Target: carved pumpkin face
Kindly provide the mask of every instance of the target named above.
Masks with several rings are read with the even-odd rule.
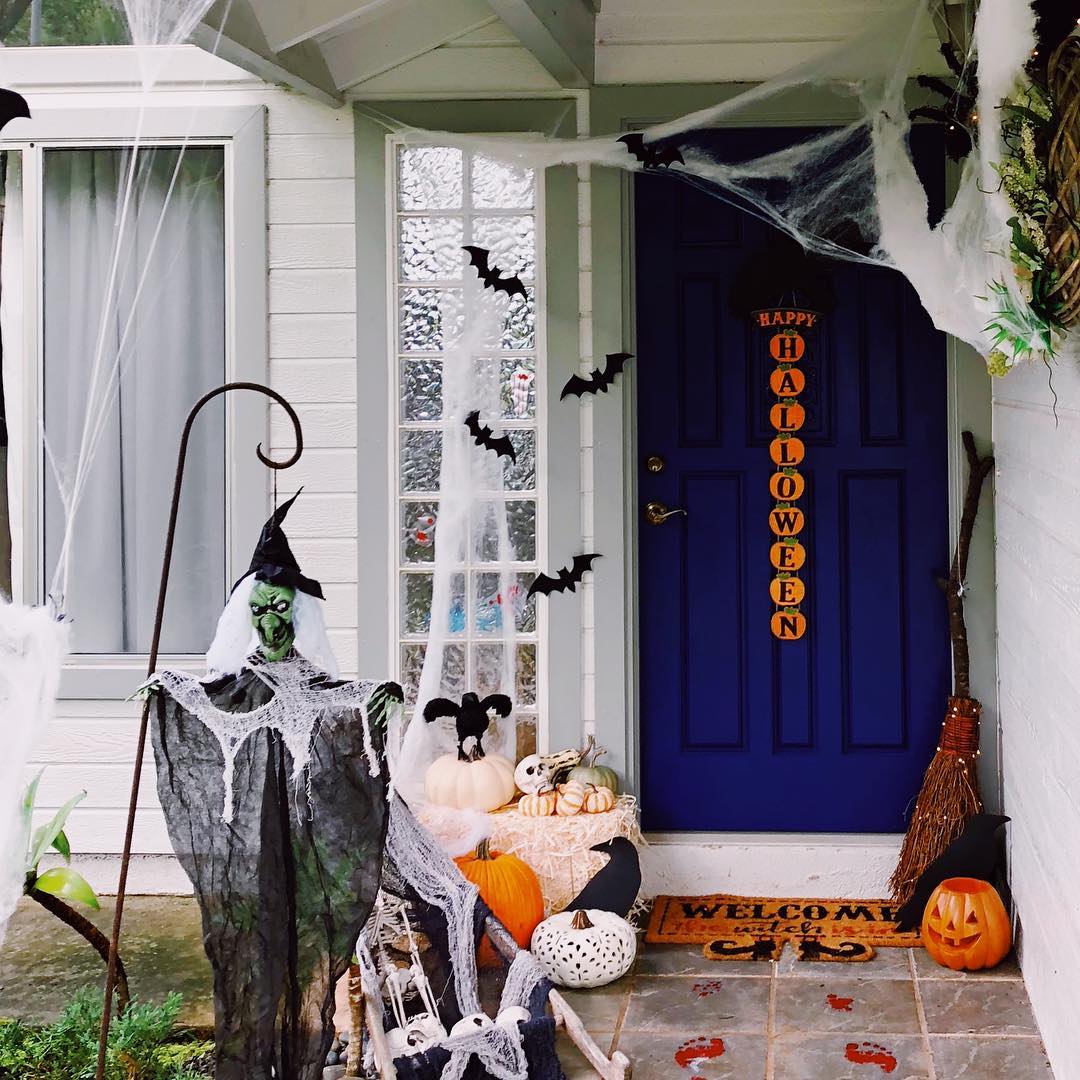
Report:
[[[1008,954],[1012,942],[1010,921],[998,893],[988,882],[970,878],[951,878],[944,881],[932,894],[924,912],[922,927],[922,941],[928,952],[936,962],[953,970],[979,970],[997,965]]]

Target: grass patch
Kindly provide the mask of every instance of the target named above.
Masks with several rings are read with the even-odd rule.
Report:
[[[94,1080],[102,1009],[101,992],[87,987],[74,996],[56,1022],[36,1028],[17,1021],[0,1023],[0,1080]],[[177,1032],[176,1021],[182,1002],[181,994],[173,994],[161,1005],[133,1003],[122,1017],[113,1019],[109,1039],[106,1080],[203,1080],[212,1074],[212,1043],[187,1039]]]

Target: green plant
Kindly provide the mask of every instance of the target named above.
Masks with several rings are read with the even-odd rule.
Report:
[[[988,284],[995,308],[986,330],[994,335],[993,348],[986,363],[992,375],[1005,375],[1015,363],[1032,359],[1037,354],[1048,358],[1054,355],[1054,334],[1066,330],[1060,318],[1060,304],[1053,296],[1058,271],[1051,261],[1045,223],[1055,207],[1057,198],[1047,171],[1047,148],[1054,126],[1054,104],[1046,90],[1032,82],[1018,86],[1001,105],[1001,132],[1007,155],[993,166],[999,175],[1003,191],[1016,214],[1007,221],[1011,231],[1008,254],[1014,270],[1016,289],[999,280]]]
[[[102,1007],[101,992],[86,987],[75,994],[57,1021],[41,1028],[17,1022],[0,1023],[0,1080],[91,1080],[95,1072]],[[161,1005],[133,1004],[111,1025],[106,1062],[106,1080],[202,1080],[211,1074],[212,1043],[181,1039],[176,1032],[176,1021],[182,1001],[180,994],[173,994]]]
[[[27,788],[23,798],[22,817],[25,856],[23,892],[82,936],[108,965],[110,945],[109,939],[91,922],[67,902],[72,901],[97,910],[100,906],[97,896],[87,881],[69,865],[58,866],[39,872],[40,860],[51,850],[58,852],[66,863],[70,863],[71,849],[65,830],[66,821],[72,810],[86,795],[85,790],[72,797],[58,810],[50,821],[34,830],[32,824],[37,790],[44,770],[41,770]],[[130,998],[127,975],[119,955],[117,961],[117,1010],[120,1015],[127,1009]]]

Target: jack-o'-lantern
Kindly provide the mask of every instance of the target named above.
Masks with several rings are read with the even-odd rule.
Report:
[[[773,405],[770,410],[769,417],[770,423],[775,430],[783,432],[792,432],[801,429],[805,422],[805,408],[796,401],[782,401]]]
[[[805,457],[805,445],[802,440],[794,436],[783,434],[772,440],[769,447],[770,457],[774,464],[781,467],[794,466],[799,464]]]
[[[933,892],[925,909],[922,924],[922,941],[931,957],[938,963],[953,970],[980,970],[998,965],[1010,951],[1012,940],[1010,921],[997,891],[988,882],[971,878],[950,878],[942,882]]]
[[[784,365],[773,370],[770,374],[769,382],[772,392],[779,397],[793,397],[798,395],[805,389],[806,381],[804,373],[797,368]]]
[[[793,469],[784,469],[771,474],[769,482],[769,490],[772,497],[780,502],[792,502],[798,500],[802,495],[805,489],[805,481],[802,475]]]
[[[800,604],[805,597],[806,591],[804,582],[799,578],[788,573],[781,573],[772,579],[769,588],[770,595],[774,603],[781,607],[796,605]]]
[[[770,561],[772,566],[779,571],[791,572],[798,571],[804,564],[806,560],[806,548],[796,540],[786,539],[772,544],[770,548]]]

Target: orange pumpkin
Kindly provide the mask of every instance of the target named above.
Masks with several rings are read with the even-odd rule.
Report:
[[[793,432],[802,428],[805,422],[805,409],[798,401],[783,401],[775,404],[771,407],[769,415],[770,425],[779,432]]]
[[[785,537],[797,535],[803,530],[805,523],[805,515],[801,509],[787,504],[778,504],[770,513],[769,518],[770,528],[779,537]]]
[[[791,397],[796,396],[804,390],[806,383],[806,379],[801,369],[781,366],[771,372],[769,381],[771,390],[779,397]]]
[[[802,440],[795,436],[784,434],[778,436],[770,442],[769,449],[771,460],[778,466],[785,467],[797,465],[805,458],[805,445]]]
[[[775,361],[788,363],[800,360],[805,351],[806,343],[804,338],[796,332],[791,330],[784,330],[770,338],[769,347],[770,354]]]
[[[773,498],[779,502],[793,502],[799,499],[805,490],[805,481],[803,476],[794,469],[784,469],[771,474],[769,482],[769,491]]]
[[[980,970],[998,965],[1009,952],[1012,944],[1011,925],[1002,901],[993,886],[986,881],[970,878],[950,878],[942,882],[931,895],[924,912],[921,931],[923,943],[931,957],[938,963],[953,970]]]
[[[800,604],[805,597],[806,591],[804,582],[799,578],[787,573],[781,573],[771,580],[769,588],[770,595],[774,603],[782,607]]]
[[[527,949],[533,932],[544,917],[544,902],[539,881],[535,873],[524,861],[513,855],[491,850],[487,839],[478,845],[474,854],[458,857],[455,861],[464,876],[477,886],[481,898],[522,948]],[[481,942],[477,957],[479,967],[500,967],[499,958],[486,936]]]
[[[805,634],[807,625],[806,617],[799,611],[794,609],[783,609],[775,612],[771,617],[770,626],[772,634],[780,640],[797,640]]]
[[[782,540],[770,545],[770,560],[773,567],[781,571],[797,571],[804,565],[806,558],[806,550],[802,544],[796,541]]]

